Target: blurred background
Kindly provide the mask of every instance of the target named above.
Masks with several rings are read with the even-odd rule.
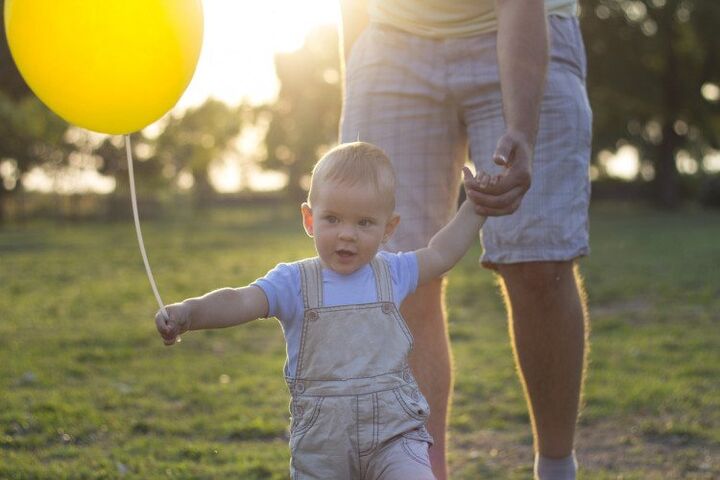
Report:
[[[312,163],[336,141],[341,98],[337,40],[338,4],[333,0],[293,1],[271,0],[254,5],[241,2],[206,0],[206,36],[196,76],[178,105],[162,119],[133,137],[143,209],[151,214],[169,212],[180,200],[193,207],[218,203],[296,200],[303,198]],[[594,112],[593,193],[595,198],[619,198],[647,202],[669,210],[688,203],[720,208],[720,35],[720,5],[714,0],[581,0],[581,20],[589,63],[588,90]],[[122,138],[98,135],[70,126],[46,109],[29,91],[13,65],[4,34],[0,36],[0,221],[21,220],[40,215],[62,218],[114,218],[128,215],[127,178]]]
[[[152,320],[157,308],[144,272],[133,227],[123,138],[74,128],[50,112],[31,93],[14,67],[3,31],[0,35],[0,479],[287,479],[288,398],[282,375],[286,346],[276,321],[258,321],[233,329],[193,332],[174,348],[163,347]],[[592,342],[577,444],[581,480],[720,479],[720,113],[720,0],[579,0],[588,60],[588,90],[594,114],[590,256],[581,262],[591,312]],[[277,264],[313,255],[313,245],[300,226],[298,204],[305,196],[311,166],[337,139],[341,97],[337,28],[338,0],[205,0],[205,39],[196,75],[177,107],[159,121],[133,136],[136,180],[146,245],[163,301],[170,303],[220,287],[247,285]],[[454,480],[531,479],[533,450],[527,409],[513,364],[503,303],[492,272],[477,267],[478,244],[451,273],[447,291],[449,330],[456,364],[449,461]]]

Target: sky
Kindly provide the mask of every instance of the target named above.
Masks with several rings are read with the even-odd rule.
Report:
[[[278,86],[272,58],[276,52],[285,52],[297,49],[301,46],[304,38],[311,29],[319,25],[336,23],[339,17],[338,0],[263,0],[258,2],[247,0],[203,0],[205,28],[201,56],[194,76],[188,88],[176,107],[182,109],[203,103],[210,96],[230,104],[237,104],[245,98],[255,104],[273,100],[277,93]]]
[[[339,20],[339,0],[263,0],[258,2],[247,0],[203,0],[204,18],[204,31],[203,46],[195,74],[188,88],[174,109],[180,110],[200,104],[211,97],[232,105],[245,101],[255,104],[271,102],[276,98],[279,86],[274,67],[274,55],[279,52],[286,52],[299,49],[308,33],[315,27],[325,24],[337,24]],[[215,188],[222,192],[231,192],[243,187],[238,158],[230,156],[210,167],[210,178]],[[252,171],[243,176],[249,178],[253,189],[266,190],[281,188],[286,181],[282,174],[262,171],[259,167],[250,167]],[[252,156],[262,138],[257,138],[256,132],[249,132],[239,143],[240,155]]]

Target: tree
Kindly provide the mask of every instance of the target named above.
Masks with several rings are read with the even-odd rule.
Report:
[[[0,87],[7,97],[15,101],[27,96],[31,95],[31,91],[21,76],[14,62],[11,57],[7,40],[5,28],[4,7],[5,0],[0,0]]]
[[[115,177],[117,186],[115,195],[124,208],[128,182],[124,138],[115,135],[87,142],[85,136],[76,134],[76,130],[41,104],[27,86],[15,66],[8,47],[2,18],[0,27],[0,221],[5,197],[15,193],[21,186],[20,177],[35,166],[50,166],[59,170],[67,165],[74,152],[96,156],[99,173]],[[135,165],[139,193],[155,194],[180,178],[189,179],[197,200],[207,198],[212,192],[208,172],[209,164],[231,148],[245,121],[252,121],[246,107],[232,108],[218,101],[211,100],[198,107],[187,110],[180,115],[166,117],[164,131],[157,137],[149,137],[143,132],[133,133],[133,152],[136,159]],[[0,0],[0,11],[4,12],[4,0]],[[111,214],[119,213],[111,206]]]
[[[33,167],[44,163],[61,164],[65,162],[71,147],[65,140],[65,135],[68,125],[61,119],[44,107],[32,93],[20,75],[11,56],[6,39],[4,17],[4,0],[0,0],[0,223],[4,218],[4,207],[6,199],[17,192],[21,187],[20,177]]]
[[[594,150],[615,150],[624,143],[636,146],[642,159],[648,159],[654,172],[653,189],[655,202],[664,207],[676,207],[682,199],[676,157],[681,150],[701,160],[709,150],[720,148],[717,130],[720,126],[720,61],[720,38],[717,34],[717,26],[720,22],[720,1],[706,0],[583,0],[581,21],[587,46],[589,70],[588,89],[594,112]]]
[[[150,137],[141,132],[133,134],[132,141],[135,177],[142,180],[135,183],[140,195],[157,198],[159,193],[167,191],[173,186],[183,186],[193,193],[196,203],[202,203],[214,194],[209,179],[208,169],[211,163],[234,148],[234,141],[240,133],[244,122],[252,122],[251,110],[243,106],[233,108],[219,101],[210,99],[200,106],[188,109],[181,114],[167,117],[165,126],[158,136]],[[127,162],[124,141],[119,137],[109,137],[93,152],[104,159],[100,173],[114,176],[117,180],[116,195],[124,206],[128,182]]]
[[[268,108],[271,118],[266,136],[267,158],[263,163],[264,168],[283,171],[288,175],[287,192],[292,200],[301,200],[305,198],[307,187],[305,182],[313,164],[324,151],[337,142],[339,117],[341,104],[337,29],[330,27],[321,27],[311,32],[302,47],[294,52],[276,55],[275,60],[277,75],[281,84],[277,102]]]
[[[233,108],[219,101],[210,99],[200,106],[186,110],[182,116],[170,117],[166,126],[162,133],[151,145],[154,152],[150,160],[157,163],[167,174],[176,177],[181,174],[190,174],[193,181],[193,188],[197,201],[202,202],[214,193],[209,180],[209,167],[212,162],[234,149],[233,143],[240,133],[245,122],[251,122],[250,109],[243,106]]]

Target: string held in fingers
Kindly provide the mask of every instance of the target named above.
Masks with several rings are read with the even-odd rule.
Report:
[[[131,196],[131,201],[136,233],[140,250],[148,278],[154,295],[166,324],[169,322],[170,318],[166,310],[159,293],[150,267],[145,248],[140,225],[135,187],[132,152],[131,146],[130,135],[124,135],[127,156],[129,183]],[[177,342],[182,341],[178,335]]]

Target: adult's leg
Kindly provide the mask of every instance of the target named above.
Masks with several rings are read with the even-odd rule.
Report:
[[[414,336],[414,348],[410,358],[410,364],[419,386],[430,406],[430,415],[427,428],[433,437],[434,443],[429,452],[434,475],[439,480],[449,478],[446,457],[447,448],[446,435],[450,401],[453,386],[452,369],[452,361],[445,314],[444,295],[444,280],[439,279],[419,287],[414,294],[406,298],[401,308],[401,312]]]
[[[533,181],[518,210],[513,215],[489,218],[483,228],[483,264],[497,268],[502,278],[516,359],[526,392],[538,453],[549,458],[565,457],[571,452],[581,389],[586,332],[584,295],[579,274],[570,260],[587,254],[589,250],[587,213],[590,193],[588,174],[591,140],[591,115],[584,84],[584,55],[577,19],[551,17],[549,23],[551,42],[551,57],[546,88],[541,109],[538,135],[533,163]],[[458,92],[474,92],[462,98],[470,133],[473,162],[488,171],[498,173],[491,159],[497,139],[505,131],[500,91],[491,87],[499,82],[496,70],[489,66],[494,59],[478,58],[466,77],[458,77]],[[466,83],[483,82],[487,89],[461,89]],[[474,51],[483,52],[481,37]]]
[[[585,363],[588,329],[585,296],[579,271],[572,261],[560,262],[533,262],[498,265],[509,316],[509,329],[521,380],[524,386],[532,423],[536,451],[541,455],[551,458],[562,458],[571,455]]]

